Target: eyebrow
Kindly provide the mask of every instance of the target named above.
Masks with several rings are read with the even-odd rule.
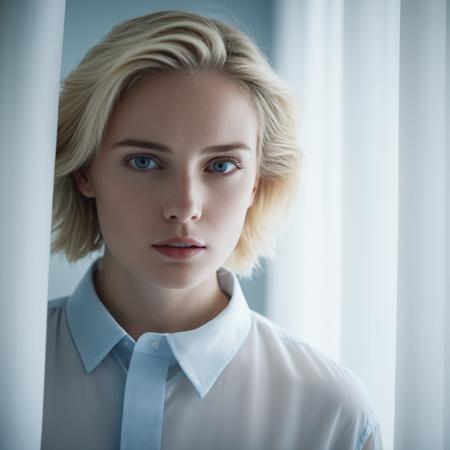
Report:
[[[159,143],[151,142],[143,140],[127,138],[116,143],[112,147],[128,146],[145,148],[168,153],[173,153],[169,147]],[[243,143],[239,142],[227,144],[221,145],[215,145],[207,147],[201,152],[204,153],[227,152],[237,149],[247,150],[251,151],[251,148],[247,145]]]

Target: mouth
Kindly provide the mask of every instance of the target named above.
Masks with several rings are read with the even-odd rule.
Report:
[[[170,245],[176,247],[193,247],[191,246],[200,247],[204,247],[204,242],[198,240],[192,237],[187,236],[185,237],[179,236],[175,236],[170,238],[169,238],[154,244],[152,245],[161,246]]]
[[[178,260],[190,258],[204,251],[205,247],[190,246],[188,247],[178,247],[166,245],[153,245],[152,247],[158,252],[163,255],[169,258]]]

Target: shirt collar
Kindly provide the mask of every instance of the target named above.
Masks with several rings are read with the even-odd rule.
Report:
[[[184,372],[196,389],[199,395],[203,398],[242,345],[250,327],[250,311],[236,275],[222,267],[217,272],[219,286],[230,298],[228,305],[215,317],[196,329],[172,333],[152,333],[165,336],[174,356]],[[66,306],[67,321],[76,347],[80,355],[87,373],[92,372],[123,337],[129,335],[117,322],[99,299],[95,289],[93,275],[100,258],[93,261],[68,300]]]

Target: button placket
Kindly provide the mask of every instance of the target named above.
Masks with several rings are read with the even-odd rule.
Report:
[[[173,354],[166,338],[155,335],[151,333],[146,333],[139,338],[134,347],[126,379],[123,407],[120,450],[160,450],[167,378],[169,367],[174,359]]]
[[[158,356],[154,352],[145,352],[138,350],[133,352],[126,381],[123,408],[120,450],[160,450],[166,386],[167,374],[171,358],[167,356]]]

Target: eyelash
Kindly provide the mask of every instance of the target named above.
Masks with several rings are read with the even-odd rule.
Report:
[[[160,165],[162,165],[155,156],[151,154],[133,154],[129,155],[124,159],[125,165],[133,170],[140,172],[148,172],[154,170],[159,170],[157,169],[140,169],[132,166],[130,163],[132,160],[141,157],[151,159]],[[229,172],[214,172],[212,173],[221,174],[227,176],[232,174],[238,170],[242,170],[244,167],[239,159],[232,157],[225,157],[223,158],[218,158],[211,160],[208,164],[208,166],[213,163],[217,161],[230,162],[236,165],[236,169]]]

